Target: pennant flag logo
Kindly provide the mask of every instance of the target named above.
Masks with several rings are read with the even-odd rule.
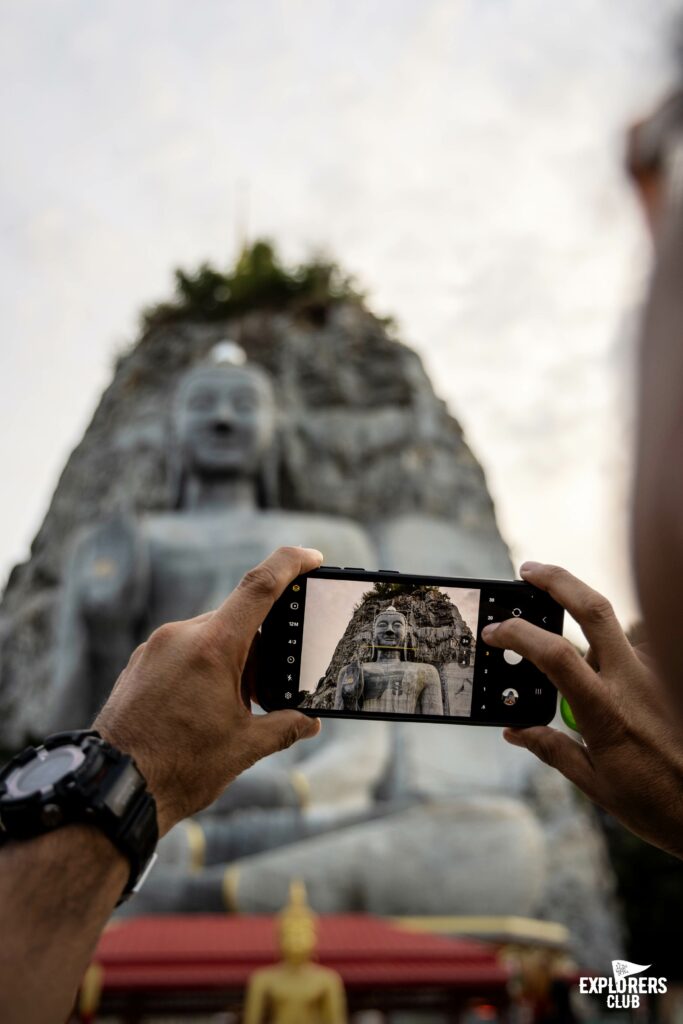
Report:
[[[612,960],[612,966],[615,980],[628,977],[642,972],[648,969],[652,965],[642,965],[623,960]]]

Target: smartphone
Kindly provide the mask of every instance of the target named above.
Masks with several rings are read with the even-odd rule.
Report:
[[[547,724],[556,714],[557,689],[536,667],[513,651],[489,647],[480,637],[486,624],[517,616],[555,633],[562,634],[564,610],[546,593],[525,582],[470,579],[407,574],[391,570],[366,571],[362,569],[325,566],[294,579],[263,622],[257,698],[264,710],[295,708],[314,716],[420,721],[498,726]]]

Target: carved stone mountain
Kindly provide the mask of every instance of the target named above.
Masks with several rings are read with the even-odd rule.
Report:
[[[316,324],[286,315],[253,314],[236,321],[205,323],[182,321],[152,327],[120,361],[82,440],[69,459],[27,562],[14,568],[0,605],[0,746],[7,752],[41,736],[44,706],[55,675],[55,638],[66,560],[78,530],[105,521],[110,525],[173,507],[174,469],[168,446],[170,411],[179,380],[191,366],[205,360],[216,343],[230,337],[242,346],[251,362],[265,367],[275,384],[278,422],[276,448],[262,500],[265,507],[347,516],[364,526],[379,550],[380,524],[402,514],[434,516],[470,557],[473,551],[493,552],[495,565],[510,566],[498,529],[483,473],[464,440],[458,424],[435,394],[417,355],[390,335],[384,325],[355,302],[331,305],[325,322]],[[602,859],[602,838],[591,812],[578,804],[567,783],[545,766],[532,764],[528,771],[550,781],[551,791],[530,788],[523,796],[527,808],[542,821],[551,870],[542,915],[566,921],[580,908],[580,919],[571,919],[576,947],[595,965],[618,953],[618,917],[612,905],[610,869]],[[444,654],[442,628],[454,616],[426,596],[412,620],[426,661]],[[428,569],[409,524],[395,548],[406,553],[406,563],[381,566],[408,570],[410,557]],[[477,822],[471,817],[469,828],[459,830],[459,838],[479,858]],[[437,528],[423,539],[437,563],[444,555]],[[525,816],[522,795],[516,795],[520,815]],[[564,801],[553,798],[558,788]]]
[[[13,570],[0,605],[0,746],[8,752],[39,734],[40,713],[52,673],[54,632],[65,559],[76,531],[120,511],[136,513],[170,507],[171,484],[167,454],[168,410],[178,379],[190,366],[206,358],[214,345],[227,337],[238,341],[251,361],[263,365],[275,379],[279,416],[276,503],[280,508],[315,511],[350,517],[369,525],[384,516],[417,511],[445,518],[466,533],[469,541],[504,552],[483,473],[464,440],[459,425],[435,394],[416,353],[390,336],[384,324],[354,302],[331,307],[325,323],[315,325],[286,315],[251,314],[238,321],[208,324],[183,322],[152,328],[120,360],[82,440],[68,460],[43,523],[33,543],[30,559]]]
[[[372,637],[374,621],[379,612],[392,605],[406,616],[410,632],[412,650],[410,660],[434,665],[440,673],[445,714],[469,714],[469,699],[464,710],[449,707],[446,666],[469,658],[474,642],[473,634],[448,596],[431,587],[422,587],[407,593],[394,593],[383,598],[371,590],[363,596],[335,650],[326,672],[319,682],[315,692],[301,702],[301,706],[328,709],[334,707],[338,674],[343,665],[355,660],[368,661],[372,658]]]

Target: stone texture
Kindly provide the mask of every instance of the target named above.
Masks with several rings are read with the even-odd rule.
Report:
[[[335,650],[329,666],[314,692],[302,701],[300,706],[333,709],[339,672],[343,665],[356,660],[371,661],[373,623],[379,613],[391,605],[407,617],[409,631],[410,661],[427,663],[437,667],[441,680],[445,714],[469,714],[469,704],[466,710],[457,710],[463,703],[462,689],[468,682],[471,695],[472,667],[456,664],[462,657],[469,662],[469,650],[473,649],[474,639],[471,631],[448,596],[433,588],[419,587],[404,593],[394,592],[385,597],[379,596],[372,588],[363,596]],[[450,708],[451,699],[456,710]]]
[[[360,306],[350,303],[330,308],[325,324],[310,324],[285,315],[252,314],[236,322],[210,324],[178,323],[150,330],[119,361],[84,437],[67,462],[44,521],[32,545],[30,560],[13,569],[0,605],[0,747],[9,752],[35,736],[35,726],[52,671],[52,650],[59,591],[66,557],[76,530],[121,510],[134,513],[170,507],[171,483],[166,447],[169,401],[180,375],[226,337],[239,341],[251,360],[266,367],[276,381],[280,443],[269,502],[275,507],[324,512],[372,524],[384,515],[416,512],[446,518],[483,548],[504,552],[482,471],[465,442],[460,427],[435,394],[416,354],[391,336],[383,324]]]

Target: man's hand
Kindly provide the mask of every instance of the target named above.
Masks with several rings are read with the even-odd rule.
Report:
[[[591,646],[585,660],[567,640],[517,618],[485,627],[481,635],[490,646],[515,650],[543,671],[569,701],[583,738],[583,744],[555,729],[543,726],[503,731],[506,741],[526,748],[560,772],[627,827],[647,841],[679,857],[683,857],[683,740],[675,711],[652,670],[649,659],[636,653],[622,630],[607,599],[559,567],[527,562],[520,569],[523,579],[546,591],[577,620]]]
[[[248,696],[243,693],[242,675],[255,634],[276,599],[296,575],[319,567],[323,556],[315,549],[281,548],[247,574],[219,609],[191,620],[166,624],[157,629],[134,653],[93,725],[109,742],[134,757],[157,802],[160,836],[178,821],[210,804],[236,776],[266,755],[288,747],[298,739],[317,735],[320,721],[290,710],[255,716],[250,711]]]

